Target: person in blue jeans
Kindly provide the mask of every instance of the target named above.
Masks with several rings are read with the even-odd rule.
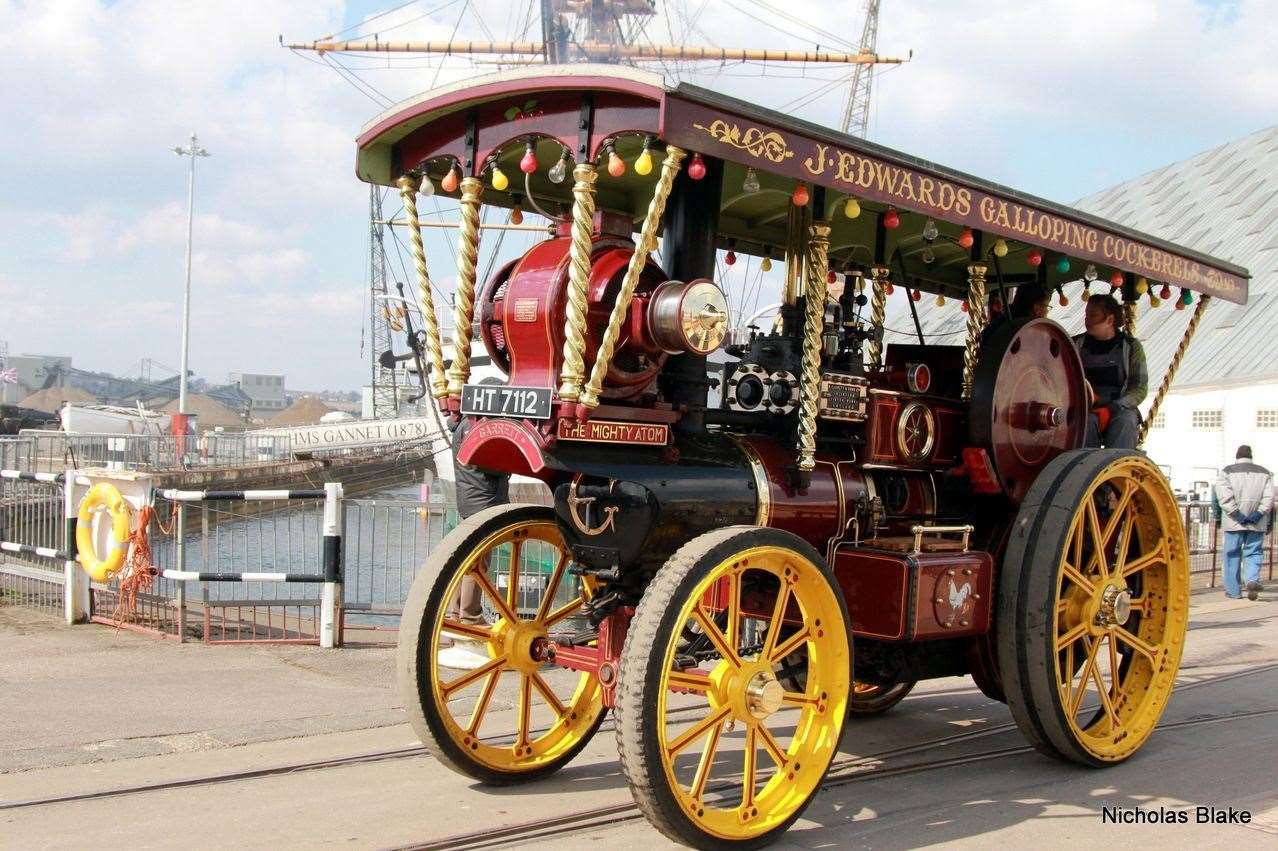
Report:
[[[1253,462],[1251,446],[1241,444],[1236,451],[1236,462],[1221,470],[1215,486],[1215,496],[1222,511],[1221,526],[1225,533],[1225,590],[1227,598],[1238,599],[1246,591],[1249,599],[1255,601],[1262,588],[1259,578],[1262,559],[1263,540],[1274,501],[1271,471]]]

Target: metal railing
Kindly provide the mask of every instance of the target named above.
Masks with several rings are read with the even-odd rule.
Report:
[[[292,445],[287,435],[262,435],[251,433],[207,433],[197,436],[105,434],[70,434],[54,431],[24,430],[19,435],[0,437],[0,467],[35,472],[62,470],[69,466],[140,470],[166,470],[199,467],[238,466],[286,460],[292,458]]]
[[[74,563],[75,543],[69,518],[71,510],[67,473],[35,473],[0,467],[0,604],[14,604],[65,616],[71,623],[82,618],[87,610],[87,583],[80,576]]]

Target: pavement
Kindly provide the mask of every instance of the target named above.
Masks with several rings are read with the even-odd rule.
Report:
[[[172,848],[215,843],[240,848],[397,848],[631,801],[606,727],[570,766],[546,781],[516,788],[481,788],[421,754],[397,704],[391,648],[326,651],[314,647],[181,645],[99,626],[66,627],[41,614],[0,607],[0,820],[0,848]],[[1004,707],[981,696],[966,677],[930,681],[886,716],[856,722],[843,743],[847,754],[872,754],[965,731],[990,733],[911,755],[905,761],[955,760],[928,771],[866,778],[825,789],[777,848],[1077,847],[1082,841],[1112,847],[1278,848],[1278,716],[1246,714],[1278,708],[1278,595],[1269,590],[1258,602],[1224,600],[1219,592],[1195,594],[1181,683],[1159,730],[1135,759],[1102,772],[1063,766],[1030,752],[966,764],[957,758],[1024,744]],[[645,849],[672,847],[641,819],[620,817],[567,836],[524,835],[508,847],[551,849],[591,842]],[[14,808],[12,803],[242,772],[266,774],[120,795]],[[1190,824],[1109,824],[1101,814],[1104,807],[1190,809]],[[1250,824],[1195,824],[1196,806],[1247,809]],[[322,766],[271,774],[271,768],[334,760]],[[1222,712],[1241,716],[1213,722]]]
[[[303,645],[209,646],[197,643],[182,644],[100,625],[68,626],[42,613],[9,606],[0,607],[0,726],[0,773],[235,747],[254,743],[403,724],[404,717],[394,684],[394,648],[380,647],[326,651]]]

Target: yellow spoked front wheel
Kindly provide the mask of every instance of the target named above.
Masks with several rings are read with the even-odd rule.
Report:
[[[604,716],[601,687],[596,677],[540,664],[537,649],[554,631],[571,631],[573,616],[580,616],[592,589],[570,574],[571,557],[549,507],[516,505],[491,508],[462,522],[437,547],[415,581],[404,608],[398,655],[399,685],[412,725],[430,752],[453,769],[487,783],[511,783],[543,777],[569,762],[593,736]],[[482,601],[483,624],[465,620],[458,606],[463,598]]]
[[[668,560],[647,588],[629,628],[624,649],[617,708],[617,734],[622,766],[637,802],[652,823],[673,840],[704,848],[760,846],[797,820],[824,777],[842,734],[851,680],[851,642],[845,603],[827,566],[816,551],[797,537],[772,528],[736,527],[697,537]],[[779,663],[804,648],[803,690],[793,691],[775,675]]]
[[[1040,751],[1094,767],[1117,763],[1133,755],[1154,731],[1173,689],[1188,623],[1189,575],[1187,547],[1175,499],[1163,475],[1143,454],[1121,450],[1082,450],[1062,455],[1046,468],[1021,508],[1004,563],[999,602],[999,658],[1009,703],[1018,724]]]

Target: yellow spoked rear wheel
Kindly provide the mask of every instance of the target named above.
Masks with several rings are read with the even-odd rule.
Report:
[[[1179,667],[1188,620],[1189,584],[1188,553],[1175,499],[1160,471],[1144,455],[1120,450],[1082,450],[1060,456],[1044,472],[1022,506],[1004,564],[999,615],[999,657],[1011,709],[1022,729],[1042,752],[1096,767],[1121,762],[1135,753],[1153,732],[1169,699]]]
[[[702,535],[679,550],[661,569],[644,594],[626,638],[617,708],[617,736],[622,765],[636,800],[653,824],[674,840],[705,848],[749,847],[765,843],[797,819],[821,783],[841,739],[851,680],[851,648],[845,604],[828,568],[812,547],[788,533],[754,527],[738,527]],[[801,648],[806,649],[802,691],[789,690],[774,674],[777,664]]]
[[[490,509],[463,521],[436,549],[416,579],[404,608],[398,663],[401,692],[416,732],[433,755],[456,770],[487,783],[511,783],[543,777],[570,761],[595,733],[604,715],[601,686],[595,676],[546,667],[536,660],[533,648],[553,631],[563,630],[573,616],[579,615],[591,589],[568,573],[571,557],[549,507],[513,504]],[[468,578],[476,583],[492,623],[482,625],[465,623],[448,610]],[[446,667],[440,655],[448,639],[464,642],[480,663],[472,669]]]

